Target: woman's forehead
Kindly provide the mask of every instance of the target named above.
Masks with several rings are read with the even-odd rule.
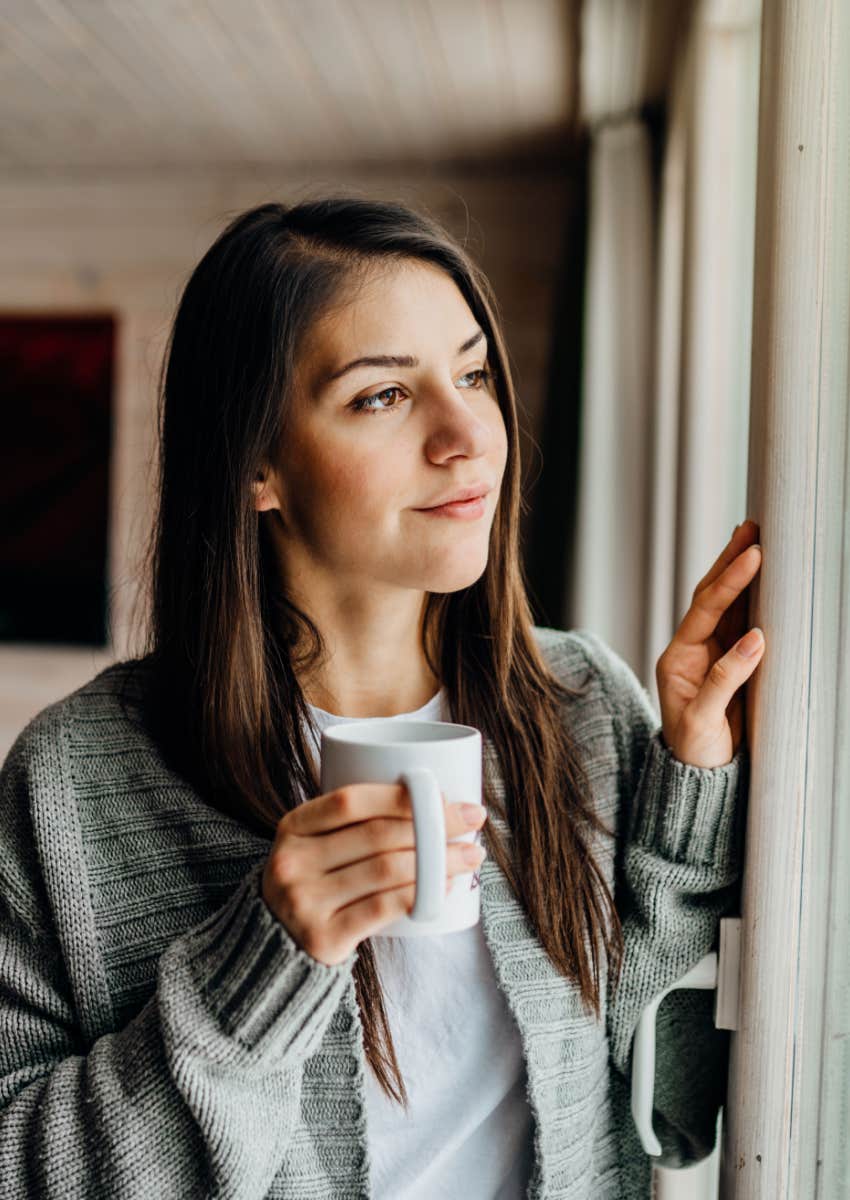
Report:
[[[305,339],[302,364],[312,389],[321,390],[353,359],[387,356],[416,356],[429,350],[455,354],[462,343],[478,330],[477,323],[457,285],[445,271],[426,263],[410,263],[406,261],[365,280],[342,302],[326,312],[315,324]]]
[[[406,259],[373,267],[347,291],[340,304],[333,307],[320,322],[336,340],[347,337],[359,340],[369,336],[374,329],[381,333],[395,322],[403,322],[407,317],[419,322],[425,315],[435,322],[442,316],[448,324],[453,317],[469,317],[469,307],[454,280],[438,266],[422,261]]]

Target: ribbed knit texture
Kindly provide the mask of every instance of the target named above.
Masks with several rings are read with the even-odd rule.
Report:
[[[0,774],[0,1194],[5,1200],[212,1197],[234,1199],[369,1197],[363,1034],[352,978],[356,950],[340,965],[326,966],[301,950],[263,902],[259,882],[271,842],[215,810],[167,766],[141,723],[138,703],[143,671],[130,679],[124,708],[118,700],[128,666],[120,662],[31,720],[13,745]],[[522,1037],[535,1130],[535,1165],[528,1195],[536,1200],[648,1200],[651,1171],[629,1116],[630,1040],[643,1005],[715,947],[719,917],[735,903],[748,761],[744,747],[728,765],[711,770],[681,764],[665,747],[651,700],[627,664],[590,631],[537,629],[534,633],[558,678],[588,691],[564,705],[564,720],[584,751],[599,813],[617,833],[597,846],[623,918],[626,951],[621,985],[605,1003],[601,1022],[584,1013],[576,988],[553,968],[492,857],[481,865],[482,924],[497,977]],[[687,1165],[710,1151],[725,1078],[726,1034],[714,1029],[710,993],[688,991],[669,996],[659,1008],[655,1127],[668,1165]],[[493,746],[484,738],[485,771],[500,786]]]

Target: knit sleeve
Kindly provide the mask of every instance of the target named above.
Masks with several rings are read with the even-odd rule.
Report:
[[[82,1028],[77,990],[68,967],[67,939],[59,935],[34,835],[33,811],[42,763],[23,731],[0,770],[0,1194],[7,1200],[128,1200],[140,1197],[226,1197],[230,1200],[257,1200],[265,1195],[287,1150],[299,1112],[301,1064],[320,1042],[349,979],[357,951],[341,964],[327,966],[301,950],[266,906],[259,888],[263,863],[254,865],[216,913],[169,944],[159,958],[155,993],[124,1027],[91,1039]],[[67,860],[58,869],[72,873],[78,864]]]
[[[613,1063],[630,1088],[632,1040],[642,1010],[651,999],[689,971],[706,954],[717,947],[720,918],[736,908],[741,865],[743,815],[748,775],[748,752],[743,744],[728,764],[709,769],[682,763],[668,748],[660,731],[661,722],[648,693],[627,663],[591,631],[577,631],[606,694],[618,742],[620,806],[619,859],[616,900],[624,935],[624,959],[619,985],[609,990],[607,1013],[609,1041]],[[729,1034],[713,1025],[713,993],[690,989],[673,992],[659,1006],[656,1023],[656,1064],[654,1128],[662,1148],[659,1164],[676,1167],[691,1165],[708,1155],[714,1147],[717,1113],[725,1098]]]

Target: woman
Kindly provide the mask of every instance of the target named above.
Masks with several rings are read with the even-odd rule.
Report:
[[[642,1006],[713,947],[719,916],[734,903],[746,765],[741,687],[761,659],[740,653],[748,585],[760,567],[753,523],[743,525],[695,590],[693,604],[657,665],[662,721],[629,666],[591,632],[541,629],[532,623],[518,553],[519,478],[516,402],[493,297],[468,255],[434,221],[399,204],[335,197],[290,206],[267,204],[235,218],[197,265],[179,301],[162,379],[159,514],[151,541],[151,638],[143,657],[116,664],[33,719],[3,764],[0,835],[0,1193],[5,1197],[519,1197],[648,1197],[650,1169],[629,1117],[630,1044]],[[455,720],[483,731],[488,857],[481,867],[482,921],[470,931],[405,943],[381,938],[381,929],[413,906],[415,879],[410,800],[402,786],[363,784],[319,795],[318,731],[333,721],[393,716]],[[691,1163],[710,1150],[724,1083],[725,1034],[714,1031],[708,995],[678,992],[661,1007],[656,1123],[667,1163]],[[468,521],[424,511],[468,488],[487,494]],[[457,804],[446,807],[447,839],[469,828]],[[450,847],[448,874],[470,870]]]

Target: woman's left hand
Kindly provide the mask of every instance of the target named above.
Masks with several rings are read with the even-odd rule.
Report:
[[[748,603],[747,588],[761,567],[761,549],[756,543],[759,527],[748,519],[735,530],[729,543],[694,590],[691,606],[656,664],[656,678],[662,716],[662,738],[676,759],[700,767],[712,768],[727,764],[738,750],[743,736],[743,686],[762,660],[766,642],[758,628],[747,633]],[[756,650],[750,657],[742,653],[751,638]]]

